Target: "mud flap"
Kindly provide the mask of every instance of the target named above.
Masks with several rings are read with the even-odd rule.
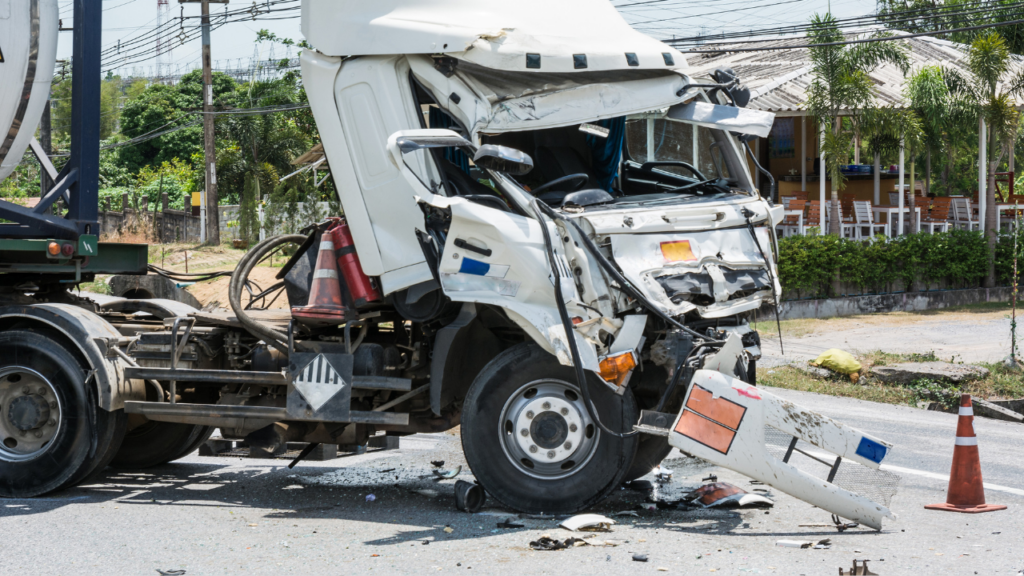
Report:
[[[743,474],[820,508],[878,530],[882,528],[882,517],[896,518],[886,506],[832,483],[840,465],[877,470],[892,445],[785,400],[716,371],[700,370],[695,373],[682,410],[671,428],[668,441],[683,452]],[[798,438],[838,457],[832,467],[827,480],[816,477],[787,463]],[[768,435],[775,437],[791,436],[792,441],[783,459],[776,457],[767,440]],[[812,459],[821,460],[803,451]]]

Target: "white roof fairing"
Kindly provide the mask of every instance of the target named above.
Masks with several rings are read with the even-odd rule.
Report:
[[[529,72],[575,72],[618,70],[687,70],[686,58],[677,50],[631,28],[608,0],[390,0],[304,0],[302,6],[302,30],[305,37],[319,52],[335,56],[411,54],[444,54],[493,69]],[[540,68],[526,68],[526,54],[540,54]],[[586,54],[587,68],[576,68],[573,55]],[[630,66],[626,54],[636,55],[636,66]],[[669,54],[669,64],[662,54]]]

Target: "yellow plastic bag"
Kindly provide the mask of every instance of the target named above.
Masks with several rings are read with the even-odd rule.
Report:
[[[821,354],[819,357],[809,364],[822,367],[837,373],[847,375],[858,373],[861,371],[862,365],[850,353],[837,349],[829,349]]]

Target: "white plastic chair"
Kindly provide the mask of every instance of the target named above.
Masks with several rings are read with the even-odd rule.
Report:
[[[842,207],[840,202],[839,211],[839,218],[840,222],[841,236],[847,238],[856,238],[857,236],[856,228],[859,224],[852,222],[843,222]],[[826,201],[826,221],[830,223],[832,218],[831,209],[832,205],[831,201]]]
[[[888,223],[879,223],[874,221],[874,215],[870,201],[855,201],[853,202],[857,226],[855,230],[856,238],[864,238],[873,239],[876,234],[876,229],[885,236],[889,236],[889,228]],[[864,231],[867,230],[868,234],[865,236]]]
[[[980,221],[974,218],[970,199],[965,197],[953,197],[952,204],[954,215],[954,227],[961,228],[971,231],[981,229]]]

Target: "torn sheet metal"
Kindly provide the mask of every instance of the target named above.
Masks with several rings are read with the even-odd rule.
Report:
[[[670,444],[689,454],[741,473],[801,500],[840,516],[880,530],[883,517],[896,518],[886,506],[807,473],[775,457],[769,450],[765,437],[766,425],[811,444],[843,459],[844,467],[856,463],[876,471],[893,445],[777,397],[766,391],[714,371],[700,370],[695,373],[680,413],[669,436]]]
[[[749,493],[734,485],[723,482],[715,482],[703,486],[688,494],[686,498],[706,508],[715,507],[772,507],[775,503],[766,497]]]
[[[767,138],[774,122],[775,114],[768,112],[731,106],[718,105],[694,100],[688,103],[672,106],[667,113],[668,118],[693,124],[707,128],[724,130],[724,131],[755,135],[761,138]]]

